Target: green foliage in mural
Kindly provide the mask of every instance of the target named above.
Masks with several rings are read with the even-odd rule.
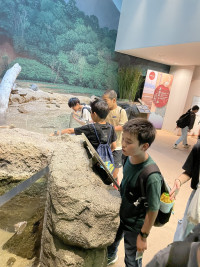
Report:
[[[63,82],[62,78],[58,77],[56,73],[51,69],[34,60],[25,58],[17,58],[7,67],[9,68],[13,66],[13,64],[18,63],[22,68],[22,69],[18,77],[18,78],[23,80],[25,79],[35,81],[52,82],[62,83]]]
[[[118,85],[119,95],[121,99],[128,99],[134,101],[135,99],[136,94],[139,89],[140,86],[143,81],[143,77],[141,72],[139,69],[130,67],[121,67],[123,68],[119,68],[118,75]]]
[[[15,51],[25,57],[35,59],[32,64],[24,59],[18,59],[18,63],[23,64],[22,69],[22,73],[19,78],[23,76],[23,79],[36,79],[39,81],[59,79],[60,82],[64,82],[73,85],[101,89],[105,89],[112,86],[113,89],[117,89],[116,76],[118,66],[113,56],[116,37],[116,31],[105,28],[100,28],[97,17],[93,15],[90,16],[86,15],[77,8],[75,0],[71,0],[66,4],[64,0],[14,0],[0,0],[0,16],[1,24],[0,33],[12,38]],[[35,70],[30,70],[30,64]]]

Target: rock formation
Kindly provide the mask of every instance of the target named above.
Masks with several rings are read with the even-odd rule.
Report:
[[[19,129],[0,129],[0,150],[1,176],[7,177],[9,173],[14,177],[22,177],[27,178],[49,163],[50,171],[48,181],[46,209],[43,225],[42,246],[40,260],[41,267],[93,267],[106,266],[106,247],[114,241],[115,236],[119,223],[119,215],[120,197],[118,192],[110,186],[104,185],[100,178],[93,171],[86,152],[83,146],[81,136],[75,136],[49,137],[38,133],[34,133]],[[23,243],[22,249],[27,250]],[[22,234],[29,234],[25,230]],[[18,244],[17,251],[21,251]]]
[[[51,173],[50,173],[48,190],[47,205],[44,223],[43,234],[41,260],[41,266],[88,266],[106,266],[106,247],[114,241],[115,236],[119,223],[119,215],[118,217],[120,202],[119,193],[115,190],[103,184],[99,177],[93,172],[90,166],[86,152],[82,145],[82,141],[81,137],[75,136],[67,136],[57,143],[56,149],[53,154],[50,166]]]

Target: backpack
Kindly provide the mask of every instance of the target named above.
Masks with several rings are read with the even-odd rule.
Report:
[[[146,188],[147,180],[150,175],[154,173],[158,173],[161,174],[161,173],[157,165],[155,164],[150,164],[145,167],[140,174],[137,180],[136,185],[132,191],[128,190],[126,192],[126,196],[128,200],[132,202],[135,206],[141,205],[141,209],[143,210],[148,208],[148,205],[146,197]],[[162,226],[168,222],[172,212],[173,208],[171,208],[169,212],[165,213],[160,210],[162,209],[159,209],[158,214],[154,223],[154,226],[159,227],[157,226]],[[161,191],[161,196],[163,192],[165,192],[169,193],[170,189],[170,188],[165,181],[162,175],[161,175],[163,180],[162,182]],[[125,164],[127,157],[124,162],[124,164]],[[131,188],[128,186],[127,184],[127,188]]]
[[[114,170],[114,160],[112,152],[109,141],[111,136],[112,130],[112,126],[110,126],[110,131],[107,142],[106,144],[102,144],[99,138],[94,124],[92,124],[97,138],[99,143],[99,145],[96,150],[99,155],[103,161],[107,168],[110,172],[112,174]]]
[[[81,118],[83,115],[83,110],[85,109],[89,111],[91,114],[91,107],[90,106],[86,106],[84,103],[84,105],[81,112]]]
[[[180,117],[176,122],[177,126],[177,127],[182,128],[186,128],[184,127],[189,126],[190,122],[190,111],[187,111],[186,113],[181,116]]]

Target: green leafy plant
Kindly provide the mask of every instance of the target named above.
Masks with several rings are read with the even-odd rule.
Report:
[[[16,63],[18,63],[21,67],[22,69],[17,79],[38,81],[50,82],[54,82],[55,80],[59,83],[63,83],[63,79],[56,74],[53,70],[46,66],[40,63],[35,60],[24,58],[16,58],[15,60],[11,62],[8,66],[8,68],[10,68]],[[3,74],[4,75],[5,71]]]
[[[128,67],[123,67],[118,69],[118,77],[117,82],[118,80],[118,85],[119,97],[122,99],[128,99],[134,101],[136,94],[143,80],[143,77],[141,72],[138,68]]]

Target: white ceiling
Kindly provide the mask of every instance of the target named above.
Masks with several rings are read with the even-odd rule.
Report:
[[[145,59],[169,65],[186,66],[194,65],[196,66],[200,66],[200,42],[196,42],[192,43],[189,43],[172,45],[155,47],[151,47],[135,49],[125,50],[119,50],[116,52],[118,52],[126,54]]]

